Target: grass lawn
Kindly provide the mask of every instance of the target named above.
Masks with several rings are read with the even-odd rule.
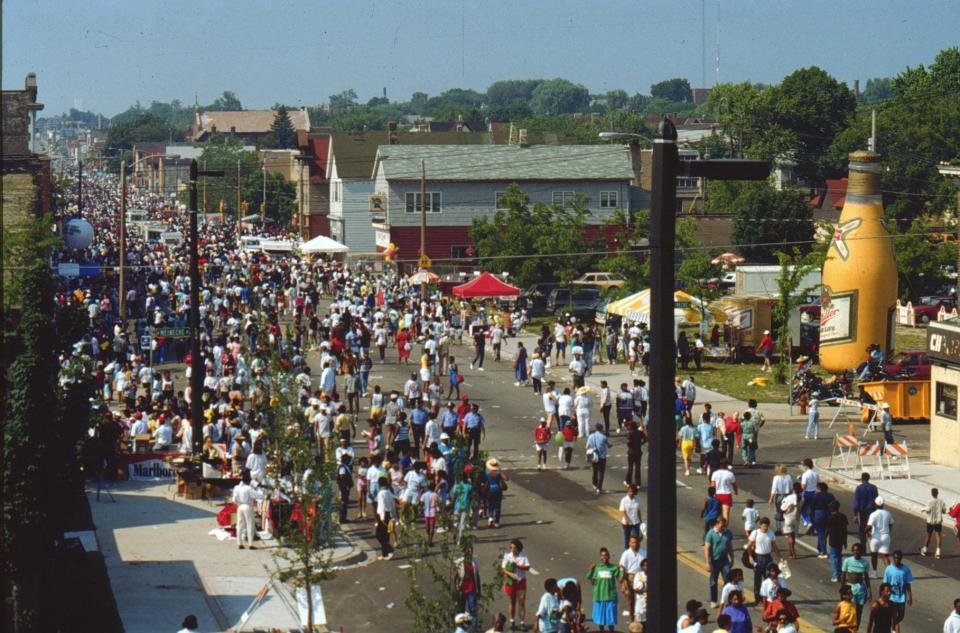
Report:
[[[744,401],[753,398],[760,402],[767,402],[786,403],[789,391],[789,385],[785,384],[781,385],[773,383],[771,374],[761,372],[762,363],[738,364],[727,364],[712,362],[705,362],[700,370],[696,370],[691,363],[691,369],[684,371],[678,369],[678,374],[685,377],[691,375],[699,386],[731,396]],[[764,387],[747,385],[754,377],[771,377],[770,386]],[[727,414],[732,412],[723,409]]]
[[[927,331],[925,326],[919,327],[912,327],[897,325],[895,333],[895,351],[926,349],[927,344],[926,337]]]

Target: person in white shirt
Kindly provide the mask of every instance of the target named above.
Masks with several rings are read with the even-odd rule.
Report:
[[[376,511],[377,515],[376,537],[381,547],[381,554],[377,560],[389,560],[393,558],[393,547],[390,541],[390,523],[397,514],[393,492],[386,477],[380,477],[378,481],[378,491],[376,497]]]
[[[158,419],[160,423],[155,431],[154,430],[153,438],[155,442],[154,450],[159,451],[166,449],[169,445],[173,443],[173,429],[162,414]]]
[[[591,426],[590,423],[592,402],[589,396],[590,389],[584,386],[579,388],[573,402],[576,413],[578,428],[578,436],[586,438],[590,433]]]
[[[640,501],[636,494],[637,489],[635,485],[630,485],[627,489],[627,493],[621,500],[618,508],[621,514],[620,522],[622,527],[624,539],[624,549],[629,549],[629,542],[631,535],[640,535],[641,512],[640,505]]]
[[[252,452],[248,455],[245,463],[246,469],[250,472],[250,476],[252,480],[262,484],[264,478],[267,460],[263,452],[261,443],[255,441],[253,447]]]
[[[865,533],[869,541],[871,554],[872,578],[879,578],[877,569],[878,565],[878,557],[882,557],[885,565],[890,565],[889,556],[892,533],[892,528],[894,521],[890,512],[884,508],[884,498],[878,495],[873,502],[876,508],[868,517]]]
[[[561,429],[569,420],[572,417],[574,409],[573,403],[573,399],[570,388],[564,388],[563,392],[557,399],[557,412]]]
[[[559,431],[562,427],[563,423],[559,421],[557,413],[559,395],[555,388],[555,381],[548,381],[547,388],[543,393],[542,397],[545,416],[548,423],[548,428],[555,421],[558,426]]]
[[[943,633],[960,633],[960,598],[956,598],[953,603],[953,612],[945,619],[943,627]]]
[[[923,543],[920,549],[921,556],[927,556],[927,546],[930,542],[932,535],[935,541],[935,556],[937,559],[941,558],[942,526],[943,516],[947,511],[946,504],[939,497],[939,492],[937,488],[931,488],[931,499],[921,512],[926,517],[926,532]]]
[[[149,433],[149,426],[146,419],[139,411],[135,415],[135,421],[130,430],[130,436],[132,437]]]
[[[736,482],[736,478],[733,472],[729,470],[727,462],[725,458],[721,458],[717,470],[711,473],[710,480],[712,485],[716,490],[716,498],[721,502],[722,515],[729,525],[729,516],[733,501],[733,496],[738,493],[738,488]]]
[[[237,506],[237,517],[236,536],[239,549],[244,549],[244,541],[249,549],[254,549],[254,518],[253,503],[254,499],[259,499],[262,495],[259,491],[251,486],[251,475],[249,470],[244,469],[241,476],[241,482],[234,487],[232,494],[232,500]]]
[[[501,359],[501,349],[504,336],[504,330],[499,324],[495,324],[493,328],[490,331],[490,337],[493,348],[494,356],[494,360],[499,362]]]

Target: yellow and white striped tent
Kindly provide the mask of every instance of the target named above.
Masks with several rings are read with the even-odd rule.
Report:
[[[636,322],[645,323],[649,322],[650,302],[650,289],[645,289],[635,294],[607,304],[606,313],[617,315]],[[676,317],[681,317],[681,322],[689,324],[699,324],[701,319],[701,301],[685,292],[677,290],[674,294],[674,311]],[[708,321],[723,323],[728,319],[726,314],[721,308],[704,306]]]

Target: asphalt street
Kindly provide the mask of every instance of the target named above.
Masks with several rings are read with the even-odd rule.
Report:
[[[515,387],[511,362],[506,358],[498,364],[488,356],[484,373],[467,368],[472,349],[466,345],[453,347],[466,380],[461,390],[479,403],[488,427],[483,447],[499,458],[510,477],[510,489],[505,495],[503,516],[500,529],[487,528],[481,522],[476,553],[487,575],[513,538],[523,539],[533,568],[528,581],[527,607],[532,614],[542,592],[543,579],[573,575],[584,582],[587,569],[597,560],[599,548],[606,545],[616,560],[623,548],[617,508],[624,491],[622,481],[626,462],[623,436],[612,435],[604,495],[593,494],[589,464],[585,462],[582,439],[574,453],[574,469],[560,471],[555,450],[550,452],[550,470],[537,472],[533,446],[533,429],[542,411],[541,402],[529,387]],[[407,593],[409,560],[401,549],[392,561],[377,562],[372,523],[350,523],[344,531],[353,538],[365,541],[369,560],[342,571],[323,585],[327,614],[333,630],[342,626],[346,632],[391,630],[410,632],[412,619],[403,602]],[[944,559],[920,558],[918,551],[923,532],[923,519],[892,509],[895,520],[893,545],[905,551],[905,561],[915,576],[913,607],[909,607],[901,631],[938,631],[954,598],[960,596],[960,551],[950,530],[945,530]],[[767,499],[774,463],[784,462],[796,476],[801,458],[830,455],[830,440],[802,441],[802,423],[769,419],[760,437],[760,468],[735,470],[740,490],[731,513],[736,548],[745,544],[741,514],[746,498],[753,498],[762,515],[768,513]],[[701,506],[705,496],[706,478],[697,476],[684,477],[678,458],[678,508],[659,508],[641,487],[644,521],[651,511],[676,511],[678,518],[678,609],[691,597],[708,602],[707,574],[703,568]],[[798,539],[798,561],[791,561],[793,576],[789,583],[806,631],[829,631],[838,585],[830,582],[829,561],[816,559],[815,536]],[[397,366],[394,353],[385,365],[375,365],[370,382],[386,389],[399,389],[413,367]],[[852,494],[844,490],[833,490],[851,519]],[[507,612],[504,597],[499,593],[490,610]],[[926,433],[926,426],[907,429],[910,434]],[[354,444],[359,456],[366,453],[365,445]],[[554,370],[559,385],[566,370]],[[759,621],[759,609],[752,610],[755,623]],[[778,542],[785,552],[786,543],[781,537]],[[752,586],[748,569],[747,588]],[[320,368],[312,364],[315,377]],[[623,620],[618,630],[627,630]],[[589,598],[585,606],[589,618]]]

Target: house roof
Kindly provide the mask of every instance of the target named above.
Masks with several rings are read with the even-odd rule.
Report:
[[[475,181],[479,180],[500,181],[531,180],[628,180],[634,177],[628,150],[619,145],[537,145],[533,146],[503,145],[455,146],[439,145],[406,146],[398,145],[381,145],[378,152],[378,162],[374,167],[374,174],[381,163],[386,180],[416,180],[420,178],[421,160],[425,165],[428,179],[434,181]]]
[[[199,113],[199,130],[194,134],[194,138],[199,138],[214,131],[225,133],[249,134],[254,133],[268,133],[276,117],[276,112],[272,110],[244,110],[242,111],[211,111]],[[308,114],[303,110],[289,110],[288,115],[295,130],[309,130],[310,126]]]
[[[508,140],[505,133],[497,134],[485,132],[414,132],[398,131],[391,136],[388,131],[373,131],[364,133],[335,133],[331,135],[332,156],[340,178],[357,179],[370,179],[379,146],[392,144],[399,145],[478,145],[504,143]],[[536,142],[555,142],[555,137],[551,138],[546,135],[531,135],[530,138]]]

